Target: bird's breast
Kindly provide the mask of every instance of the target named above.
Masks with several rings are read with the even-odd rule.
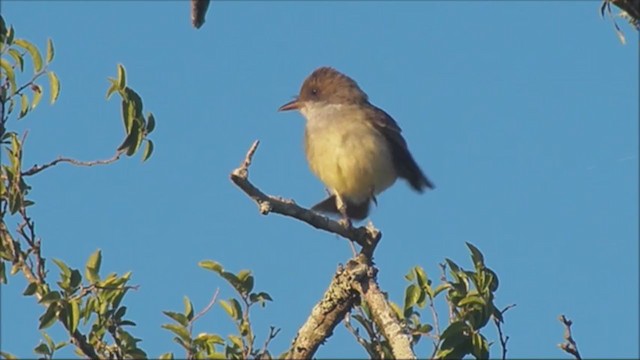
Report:
[[[358,110],[356,106],[336,105],[326,105],[321,108],[307,108],[303,113],[307,119],[305,131],[305,147],[307,159],[311,169],[329,189],[355,202],[360,203],[381,192],[393,184],[397,177],[387,141],[364,117],[364,112]]]

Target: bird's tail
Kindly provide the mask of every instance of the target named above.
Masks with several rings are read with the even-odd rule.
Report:
[[[369,212],[370,201],[368,200],[360,204],[353,203],[346,200],[346,209],[347,215],[350,219],[355,220],[362,220],[366,218]],[[337,214],[341,214],[337,208],[335,195],[332,195],[312,207],[312,210],[324,213]]]

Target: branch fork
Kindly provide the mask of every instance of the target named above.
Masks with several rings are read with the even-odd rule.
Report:
[[[339,266],[323,298],[314,306],[309,317],[299,330],[285,358],[312,358],[320,345],[333,334],[333,330],[360,301],[365,301],[371,310],[372,317],[388,341],[395,358],[416,359],[411,346],[411,337],[401,323],[377,284],[376,275],[378,270],[373,266],[373,253],[382,236],[381,232],[370,223],[362,227],[355,227],[350,224],[334,220],[298,205],[292,200],[266,194],[249,182],[249,169],[260,141],[255,141],[251,146],[240,166],[231,172],[230,177],[231,181],[256,203],[261,214],[275,213],[294,218],[322,230],[335,234],[359,244],[362,248],[359,255],[349,260],[345,266]]]

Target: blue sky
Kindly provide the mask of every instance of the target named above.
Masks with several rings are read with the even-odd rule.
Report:
[[[191,28],[188,2],[2,2],[2,15],[18,34],[43,48],[48,37],[53,38],[57,51],[53,66],[63,86],[59,102],[52,107],[42,103],[36,112],[13,129],[29,130],[24,163],[44,163],[62,154],[86,160],[111,157],[123,137],[118,99],[105,102],[104,95],[119,62],[126,66],[129,84],[142,95],[146,109],[154,112],[158,125],[152,136],[157,148],[149,163],[127,158],[111,166],[85,169],[61,165],[31,179],[34,216],[47,258],[59,258],[80,269],[93,251],[103,249],[103,273],[133,271],[133,282],[141,287],[127,296],[128,316],[139,325],[131,331],[151,357],[169,351],[184,354],[160,325],[169,321],[160,311],[182,309],[182,297],[188,294],[197,309],[204,307],[218,286],[224,299],[233,292],[212,273],[197,268],[197,261],[214,258],[230,270],[251,269],[256,277],[256,290],[269,291],[275,302],[254,311],[254,326],[262,340],[271,324],[283,329],[271,346],[274,353],[283,352],[328,285],[338,264],[346,262],[352,253],[345,241],[285,217],[259,215],[255,205],[228,181],[228,173],[238,165],[253,140],[262,140],[251,169],[251,180],[265,192],[294,199],[307,207],[324,197],[323,185],[309,172],[302,150],[303,118],[298,114],[279,113],[275,110],[297,93],[303,79],[318,66],[331,65],[356,79],[373,102],[397,119],[417,161],[438,188],[420,196],[401,181],[381,195],[370,219],[385,234],[376,254],[380,286],[400,303],[408,269],[419,264],[435,279],[445,256],[466,268],[471,266],[465,241],[475,243],[500,278],[497,305],[518,304],[505,315],[510,357],[559,357],[563,330],[556,317],[562,313],[574,321],[574,336],[584,358],[638,357],[638,35],[621,20],[629,45],[620,45],[610,21],[599,18],[599,2],[213,2],[202,30]],[[2,349],[29,358],[38,341],[37,320],[44,308],[23,296],[24,280],[16,275],[2,289]],[[363,357],[367,355],[341,326],[316,355],[320,357]],[[233,326],[218,305],[196,325],[196,330],[230,334]],[[58,341],[67,339],[58,325],[49,332]],[[430,354],[425,346],[417,348],[421,357]],[[58,270],[50,263],[52,277]]]

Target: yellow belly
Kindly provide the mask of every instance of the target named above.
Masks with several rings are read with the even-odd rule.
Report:
[[[373,195],[379,194],[394,183],[397,177],[386,139],[376,130],[367,123],[358,119],[353,121],[342,121],[324,126],[312,128],[307,127],[305,134],[305,149],[310,168],[321,181],[332,191],[356,203],[361,203],[369,199]]]

